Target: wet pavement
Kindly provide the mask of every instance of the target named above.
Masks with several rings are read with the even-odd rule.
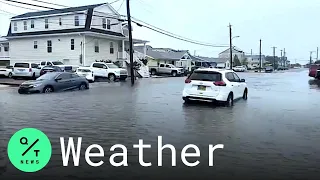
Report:
[[[7,159],[6,146],[11,135],[20,128],[31,127],[38,128],[46,133],[50,139],[53,147],[53,154],[51,160],[45,169],[37,173],[24,175],[24,178],[29,177],[78,179],[83,178],[101,179],[105,178],[120,179],[136,178],[141,179],[175,179],[179,178],[194,179],[232,178],[273,179],[281,179],[316,178],[320,173],[319,141],[320,137],[320,82],[308,78],[308,71],[300,69],[277,73],[238,73],[241,78],[245,78],[249,87],[248,101],[240,100],[231,108],[202,103],[184,105],[181,96],[185,77],[170,78],[140,79],[132,89],[129,82],[105,83],[93,83],[90,90],[48,94],[19,95],[15,87],[0,86],[0,143],[0,177],[6,177],[11,179],[21,177],[22,173],[18,172]],[[83,137],[83,142],[79,167],[73,167],[73,163],[69,161],[69,167],[62,167],[59,137],[70,137]],[[114,168],[109,164],[110,147],[115,144],[124,144],[128,149],[128,155],[129,167]],[[86,163],[84,157],[85,149],[91,144],[100,144],[105,150],[104,164],[99,168],[89,167]],[[181,149],[188,144],[194,144],[198,146],[201,152],[200,163],[197,167],[189,168],[182,164],[180,156]],[[163,136],[163,144],[171,144],[175,146],[177,151],[177,167],[171,167],[171,154],[169,150],[164,150],[163,167],[157,167],[157,136]],[[138,139],[143,139],[144,143],[151,144],[152,148],[144,150],[144,162],[152,162],[152,167],[146,168],[141,167],[138,158],[138,149],[133,149],[132,144],[138,144]],[[215,151],[213,167],[208,167],[208,144],[224,144],[224,149]]]

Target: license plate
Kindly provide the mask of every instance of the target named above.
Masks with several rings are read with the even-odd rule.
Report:
[[[198,86],[198,90],[202,91],[206,91],[206,86]]]
[[[24,69],[17,69],[20,71],[24,71]]]

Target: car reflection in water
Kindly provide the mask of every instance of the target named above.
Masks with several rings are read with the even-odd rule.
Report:
[[[314,79],[312,79],[308,81],[309,85],[313,87],[310,88],[314,87],[319,88],[320,88],[320,80]],[[318,87],[316,87],[316,86],[317,86]]]
[[[33,81],[27,81],[21,84],[18,90],[19,94],[40,93],[48,93],[62,91],[77,89],[82,90],[89,89],[89,83],[86,79],[85,77],[81,77],[75,74],[67,72],[49,72]]]

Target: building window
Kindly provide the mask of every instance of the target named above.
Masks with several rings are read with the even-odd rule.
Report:
[[[34,41],[34,49],[37,49],[38,48],[37,43],[37,41]]]
[[[14,22],[14,31],[17,31],[17,22]]]
[[[62,23],[62,18],[59,18],[59,24],[61,27]]]
[[[24,30],[27,30],[27,21],[23,21],[24,26]]]
[[[75,16],[75,26],[79,26],[79,16]]]
[[[8,46],[4,46],[4,50],[5,52],[9,51],[9,47]]]
[[[34,20],[31,20],[31,28],[34,28]]]
[[[95,40],[95,52],[97,52],[98,54],[99,50],[99,44],[98,40]]]
[[[107,29],[110,29],[111,27],[111,22],[108,18],[107,23]]]
[[[114,51],[113,42],[110,42],[110,54],[114,54]]]
[[[48,29],[49,27],[49,20],[47,19],[45,19],[45,29]]]
[[[71,39],[71,50],[74,50],[74,46],[75,48],[74,43],[74,39]]]
[[[105,30],[107,28],[106,19],[104,17],[102,20],[102,25]]]
[[[49,40],[47,42],[47,52],[50,53],[52,52],[52,42],[53,41]]]

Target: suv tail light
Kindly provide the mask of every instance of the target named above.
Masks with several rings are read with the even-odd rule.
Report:
[[[185,82],[186,84],[191,83],[191,80],[190,79],[186,79]]]
[[[226,86],[226,83],[223,81],[217,81],[213,83],[215,86]]]
[[[32,68],[29,68],[29,72],[32,72]]]

